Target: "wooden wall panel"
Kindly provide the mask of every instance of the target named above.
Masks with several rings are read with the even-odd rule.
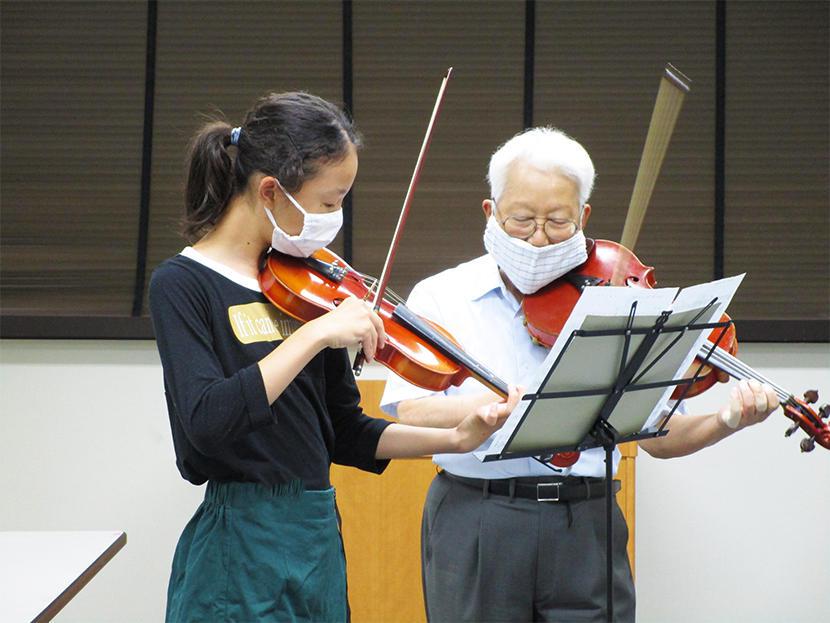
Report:
[[[621,488],[617,495],[617,501],[626,519],[629,531],[627,549],[632,572],[636,578],[635,556],[636,506],[635,502],[636,482],[636,459],[638,452],[638,446],[635,441],[619,445],[622,456],[615,478],[621,480]]]
[[[382,476],[336,465],[332,466],[331,479],[337,493],[337,504],[342,517],[352,621],[356,623],[378,623],[382,622],[411,623],[425,621],[420,566],[420,526],[423,503],[430,483],[437,470],[429,458],[392,461]],[[379,407],[386,381],[359,381],[363,410],[373,417],[386,417]]]

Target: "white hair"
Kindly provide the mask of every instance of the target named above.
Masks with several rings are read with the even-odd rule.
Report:
[[[594,185],[595,173],[594,166],[589,155],[582,145],[560,130],[550,127],[537,127],[519,133],[499,147],[491,157],[487,178],[490,185],[491,197],[497,202],[504,190],[509,167],[514,162],[520,160],[543,171],[556,171],[573,180],[577,184],[580,198],[580,208],[588,201]]]

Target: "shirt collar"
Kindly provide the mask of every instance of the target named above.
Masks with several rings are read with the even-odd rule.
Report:
[[[471,280],[467,282],[467,293],[471,301],[478,300],[495,291],[500,292],[501,296],[512,306],[518,309],[520,305],[513,295],[508,291],[499,271],[498,266],[494,258],[488,253],[475,260],[479,265],[479,278]]]
[[[186,246],[179,254],[190,259],[220,274],[226,278],[250,290],[257,292],[261,292],[258,280],[244,275],[227,266],[209,258],[191,246]]]

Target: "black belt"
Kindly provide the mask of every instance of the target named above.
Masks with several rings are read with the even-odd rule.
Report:
[[[565,502],[604,498],[606,491],[605,479],[584,477],[561,477],[556,479],[528,478],[498,479],[490,480],[461,477],[443,470],[442,474],[457,482],[480,490],[484,495],[491,494],[529,499],[541,502]],[[613,480],[613,490],[616,494],[620,489],[622,483],[618,480]]]

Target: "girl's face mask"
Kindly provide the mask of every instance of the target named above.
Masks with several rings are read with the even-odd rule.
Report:
[[[335,211],[324,213],[308,213],[291,194],[285,190],[280,182],[276,180],[280,188],[295,208],[303,214],[303,227],[298,235],[289,235],[278,226],[271,212],[267,207],[263,206],[267,216],[274,228],[272,236],[271,247],[278,251],[296,257],[308,257],[316,251],[329,245],[335,238],[343,223],[343,213],[342,208]]]

